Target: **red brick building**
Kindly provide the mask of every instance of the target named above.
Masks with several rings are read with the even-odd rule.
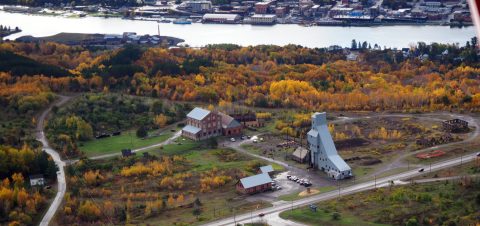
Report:
[[[189,138],[193,140],[202,140],[221,135],[222,133],[221,117],[218,113],[214,111],[210,111],[197,107],[190,112],[187,116],[187,120],[186,125],[182,130],[182,135]]]
[[[228,136],[237,136],[242,134],[243,127],[240,123],[230,116],[216,111],[211,111],[196,107],[187,116],[186,126],[182,130],[182,136],[189,138],[193,140],[202,140],[214,137],[223,135]]]
[[[272,189],[272,180],[268,174],[264,173],[260,174],[240,179],[237,183],[236,186],[237,193],[238,192],[242,194],[253,194],[266,191]]]
[[[270,4],[270,2],[259,2],[255,4],[255,13],[258,14],[266,14],[268,11]]]
[[[222,123],[222,131],[224,136],[238,136],[242,134],[243,126],[236,120],[232,117],[223,113],[219,113],[221,117]]]

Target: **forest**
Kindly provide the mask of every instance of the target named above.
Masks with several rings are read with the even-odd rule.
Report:
[[[233,45],[214,45],[199,49],[178,48],[174,49],[154,48],[141,48],[130,46],[115,51],[96,51],[50,43],[33,44],[23,43],[4,43],[0,45],[0,50],[23,56],[27,56],[39,63],[70,72],[60,77],[55,74],[19,75],[8,69],[0,77],[0,84],[9,88],[33,82],[37,83],[47,91],[58,92],[119,92],[125,94],[168,99],[174,101],[195,101],[215,104],[224,101],[258,107],[278,107],[326,110],[359,110],[380,111],[384,110],[401,111],[466,110],[477,111],[480,104],[478,59],[475,49],[471,43],[476,43],[476,38],[463,46],[436,44],[427,45],[422,42],[412,48],[413,56],[405,57],[399,52],[392,50],[381,50],[361,49],[359,61],[346,61],[343,51],[329,51],[325,49],[311,49],[293,45],[282,47],[270,46],[241,47]],[[429,59],[420,59],[416,56],[428,54]]]

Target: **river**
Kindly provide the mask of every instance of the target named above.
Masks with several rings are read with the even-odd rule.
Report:
[[[420,41],[428,43],[434,42],[445,43],[459,43],[463,45],[475,35],[474,27],[458,28],[451,28],[447,26],[438,26],[430,25],[416,26],[404,25],[369,27],[324,27],[320,26],[306,27],[293,24],[279,24],[272,26],[233,25],[194,23],[190,25],[180,25],[160,23],[160,34],[184,39],[186,44],[195,47],[203,46],[208,44],[231,43],[246,46],[250,45],[269,44],[279,45],[294,44],[310,47],[326,47],[331,45],[350,46],[351,40],[364,41],[382,46],[401,48]],[[24,31],[5,37],[11,40],[24,35],[45,36],[56,34],[61,32],[92,33],[120,34],[126,31],[142,34],[157,34],[157,22],[151,21],[128,20],[117,18],[86,17],[82,18],[68,18],[60,16],[54,16],[32,15],[0,11],[0,24],[13,27],[17,26]]]

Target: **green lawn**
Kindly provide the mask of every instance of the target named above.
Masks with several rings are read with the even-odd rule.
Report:
[[[309,207],[303,207],[298,209],[283,211],[285,212],[280,213],[280,218],[296,221],[307,224],[313,226],[322,226],[326,225],[333,226],[350,226],[348,225],[357,226],[386,226],[383,224],[377,224],[363,221],[355,216],[343,214],[345,213],[340,214],[339,219],[335,220],[333,218],[333,212],[326,211],[318,206],[317,212],[313,212]]]
[[[81,143],[79,146],[80,150],[85,153],[89,157],[104,154],[119,152],[123,149],[128,148],[134,149],[151,145],[159,143],[164,141],[173,135],[171,131],[165,132],[158,136],[153,136],[149,138],[142,139],[137,137],[134,130],[131,131],[127,131],[118,136],[114,136],[106,138],[101,139],[97,139],[86,142]]]

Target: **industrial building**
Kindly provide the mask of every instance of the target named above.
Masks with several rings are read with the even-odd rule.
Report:
[[[204,140],[209,138],[223,135],[230,136],[237,136],[242,134],[243,127],[240,123],[230,116],[220,112],[215,111],[211,111],[197,107],[187,114],[186,126],[182,130],[182,136],[189,138],[193,140]]]
[[[312,166],[321,170],[327,173],[330,178],[337,179],[344,179],[353,176],[351,168],[347,164],[338,154],[334,143],[330,133],[328,129],[325,112],[321,113],[316,112],[312,116],[312,125],[311,130],[307,133],[308,137],[308,142],[311,156],[310,157],[310,162]]]
[[[187,114],[187,124],[182,130],[182,135],[189,138],[193,140],[203,140],[212,137],[220,136],[222,134],[221,117],[217,112],[214,112],[200,108],[196,107],[191,112]]]
[[[271,25],[276,23],[277,16],[276,15],[266,14],[255,14],[249,18],[249,22],[252,24],[257,25]]]
[[[266,191],[272,189],[272,182],[273,182],[270,176],[266,173],[263,173],[244,178],[241,179],[237,182],[236,187],[237,192],[244,194],[253,194]]]
[[[202,18],[202,22],[207,23],[235,23],[241,20],[241,16],[240,16],[237,14],[205,14]]]

